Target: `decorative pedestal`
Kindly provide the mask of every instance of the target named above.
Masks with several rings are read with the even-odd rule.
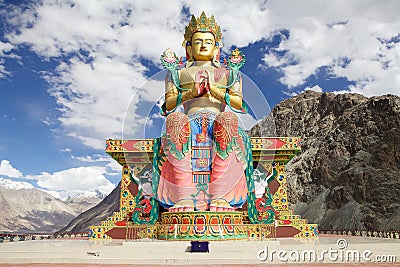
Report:
[[[261,205],[256,207],[260,217],[273,209],[275,216],[275,220],[267,224],[251,224],[247,216],[247,212],[196,212],[159,213],[158,221],[151,225],[138,225],[132,224],[132,214],[138,210],[139,202],[149,201],[138,197],[138,190],[139,179],[143,190],[142,195],[151,195],[152,164],[154,140],[150,139],[140,140],[107,140],[106,152],[123,166],[121,183],[120,210],[112,215],[99,226],[90,226],[90,239],[117,239],[153,238],[173,240],[210,240],[283,237],[318,237],[318,226],[314,224],[308,224],[306,220],[289,210],[285,169],[285,164],[291,160],[300,150],[300,139],[296,137],[276,137],[272,138],[262,137],[251,139],[252,153],[255,172],[254,179],[261,187],[267,187],[270,193],[269,206]],[[266,199],[262,197],[257,197],[257,201],[252,204],[262,204]]]

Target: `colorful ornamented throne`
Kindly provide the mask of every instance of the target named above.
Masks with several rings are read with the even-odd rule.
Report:
[[[261,237],[318,237],[318,229],[316,224],[310,224],[298,215],[294,215],[289,206],[285,169],[285,165],[301,150],[300,139],[296,137],[277,137],[273,138],[259,137],[250,138],[251,144],[255,183],[254,194],[248,194],[247,206],[242,211],[226,212],[182,212],[172,213],[161,209],[155,199],[150,197],[152,189],[152,179],[154,155],[154,145],[157,139],[137,140],[107,140],[106,152],[122,166],[122,172],[120,202],[120,210],[115,212],[98,226],[90,226],[90,239],[126,239],[129,234],[129,227],[144,229],[146,237],[171,240],[216,239],[220,240],[222,235],[223,239],[244,239]],[[264,187],[266,191],[261,195],[255,193]],[[252,220],[256,217],[257,221]]]

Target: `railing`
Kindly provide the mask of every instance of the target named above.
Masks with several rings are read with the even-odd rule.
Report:
[[[126,227],[126,241],[153,241],[158,239],[160,233],[164,232],[169,228],[176,228],[178,232],[180,226],[192,227],[209,226],[218,227],[218,225],[208,225],[182,224],[178,225],[172,224],[168,225],[164,224],[152,225],[133,225],[132,223],[128,223]],[[246,240],[276,240],[276,233],[274,225],[252,224],[230,224],[230,226],[234,228],[234,233],[230,239],[231,240],[239,239],[238,228],[242,228],[247,234]],[[56,234],[52,233],[25,233],[21,234],[15,233],[0,233],[0,243],[5,242],[11,242],[35,240],[83,237],[88,237],[88,232],[70,232],[68,233],[60,233]],[[349,236],[364,237],[381,238],[400,239],[400,230],[384,231],[351,230],[319,230],[319,234],[344,235]],[[212,239],[221,241],[225,239],[220,236],[220,238]],[[176,240],[181,240],[177,238]]]
[[[205,240],[221,241],[226,240],[260,240],[258,241],[276,239],[276,229],[274,225],[262,224],[225,224],[221,225],[215,224],[167,224],[145,225],[136,225],[129,222],[126,226],[126,241],[141,241],[168,240],[189,240],[194,239],[193,234],[187,234],[191,232],[198,232],[207,228],[209,228],[204,230],[210,231],[213,228],[213,234],[209,234],[205,236],[200,237],[200,239]],[[225,230],[229,228],[229,232]]]
[[[396,239],[400,239],[400,230],[380,231],[357,230],[319,230],[319,234],[324,234],[341,235],[352,236],[365,237],[386,238]]]
[[[71,232],[69,233],[0,233],[0,243],[7,242],[27,241],[34,240],[54,239],[61,238],[69,238],[82,237],[86,237],[88,236],[88,232]]]

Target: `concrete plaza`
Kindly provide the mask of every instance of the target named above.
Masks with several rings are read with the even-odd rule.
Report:
[[[322,236],[311,240],[287,238],[273,240],[255,241],[244,240],[240,241],[212,241],[209,245],[210,253],[190,253],[190,241],[169,241],[147,240],[128,242],[121,240],[115,240],[107,242],[93,242],[86,239],[62,239],[40,240],[4,243],[0,244],[0,266],[97,266],[114,264],[119,266],[166,265],[210,265],[219,266],[260,265],[273,266],[285,264],[308,266],[321,266],[327,264],[331,266],[400,266],[400,239],[373,238],[344,236]]]

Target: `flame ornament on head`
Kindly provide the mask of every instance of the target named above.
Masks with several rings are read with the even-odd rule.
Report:
[[[187,44],[191,42],[192,35],[196,32],[210,32],[214,35],[216,43],[217,46],[222,47],[222,42],[221,44],[222,36],[220,26],[217,24],[213,15],[209,18],[207,18],[207,17],[204,11],[203,11],[200,16],[200,17],[196,19],[196,18],[193,14],[190,23],[186,26],[184,36],[184,40],[182,45],[185,47]]]

